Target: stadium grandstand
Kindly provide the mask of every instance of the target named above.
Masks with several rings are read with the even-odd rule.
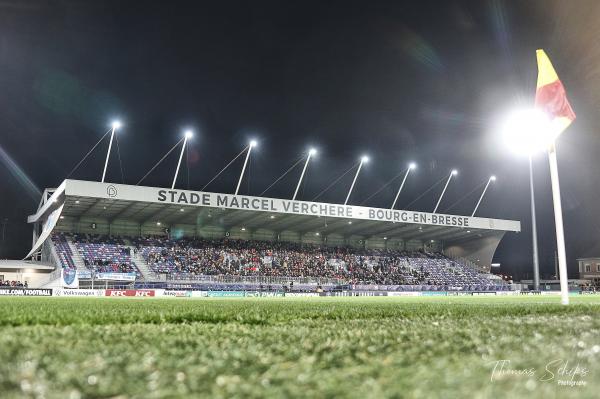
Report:
[[[37,211],[27,219],[33,226],[33,247],[27,258],[55,267],[44,286],[64,283],[64,275],[77,275],[80,286],[94,284],[166,288],[183,286],[200,290],[330,290],[341,289],[395,291],[496,291],[509,289],[508,285],[489,272],[494,253],[505,232],[520,232],[520,223],[516,221],[270,198],[74,180],[65,180],[57,189],[46,189]]]

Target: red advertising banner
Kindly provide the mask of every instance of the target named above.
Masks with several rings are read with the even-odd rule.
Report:
[[[129,289],[123,290],[107,289],[105,292],[105,296],[114,297],[155,297],[155,290],[135,290]]]

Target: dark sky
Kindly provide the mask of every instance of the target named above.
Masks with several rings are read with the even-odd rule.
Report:
[[[399,200],[399,208],[431,212],[443,185],[439,185],[417,201],[413,201],[455,167],[461,172],[451,184],[439,211],[462,215],[471,213],[480,191],[471,192],[492,174],[499,176],[477,213],[481,216],[521,220],[523,232],[505,236],[495,258],[506,272],[522,275],[531,271],[531,249],[527,161],[505,149],[496,126],[511,108],[532,105],[536,79],[535,48],[545,48],[566,87],[578,119],[560,139],[558,151],[568,255],[572,271],[578,256],[599,255],[600,146],[596,129],[599,121],[600,90],[599,1],[586,1],[350,1],[254,2],[48,1],[3,0],[0,4],[0,218],[7,221],[0,257],[22,257],[32,239],[26,216],[35,212],[43,188],[57,186],[104,133],[115,116],[125,124],[118,141],[125,183],[136,183],[177,140],[186,126],[197,130],[178,184],[179,188],[200,189],[253,138],[259,140],[242,193],[258,195],[313,144],[320,154],[310,166],[299,198],[310,200],[366,153],[373,159],[362,171],[350,203],[359,204],[401,172],[410,160],[420,164]],[[542,272],[553,272],[555,246],[553,216],[547,155],[534,158]],[[100,180],[107,141],[71,177]],[[174,154],[146,179],[146,185],[168,186],[178,158]],[[211,191],[233,192],[242,159],[207,188]],[[290,198],[300,172],[298,168],[264,195]],[[342,203],[352,178],[351,173],[319,200]],[[389,207],[399,180],[365,202],[371,206]],[[117,158],[113,152],[107,181],[123,182]]]

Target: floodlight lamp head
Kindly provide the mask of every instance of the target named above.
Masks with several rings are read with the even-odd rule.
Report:
[[[369,157],[365,155],[366,156],[362,156],[361,158],[361,162],[364,163],[368,163],[369,161]]]
[[[185,138],[187,139],[191,139],[192,138],[194,134],[192,130],[186,130],[184,134],[185,134]]]
[[[317,154],[317,150],[315,148],[311,148],[310,150],[309,148],[309,155],[311,155],[312,156]]]
[[[502,134],[507,145],[515,152],[530,156],[548,148],[556,138],[556,132],[548,116],[542,111],[538,109],[524,109],[515,111],[506,118],[502,127]]]
[[[114,121],[113,121],[111,125],[113,130],[115,130],[121,128],[122,125],[120,121],[116,120]]]
[[[250,147],[256,147],[257,145],[257,141],[255,140],[251,140],[249,144]]]
[[[416,169],[417,166],[416,163],[412,162],[409,165],[409,169]]]
[[[458,173],[459,172],[455,169],[454,168],[451,172],[452,176],[456,176]]]
[[[490,177],[490,181],[496,181],[496,177],[497,176],[493,175]]]

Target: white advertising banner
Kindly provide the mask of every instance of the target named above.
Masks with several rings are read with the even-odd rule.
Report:
[[[30,252],[23,258],[25,259],[29,258],[36,252],[40,249],[42,245],[50,235],[50,234],[59,220],[64,204],[63,204],[49,215],[44,224],[42,231],[40,235],[33,246]]]
[[[182,205],[278,213],[340,218],[346,218],[414,224],[436,225],[450,227],[463,227],[504,231],[520,231],[520,222],[516,221],[430,213],[402,210],[396,210],[347,205],[280,199],[227,194],[137,186],[74,180],[66,180],[65,191],[66,196],[78,196],[164,204]]]
[[[95,278],[97,280],[122,281],[135,281],[136,277],[136,273],[124,273],[108,272],[104,272],[102,273],[96,273]]]

